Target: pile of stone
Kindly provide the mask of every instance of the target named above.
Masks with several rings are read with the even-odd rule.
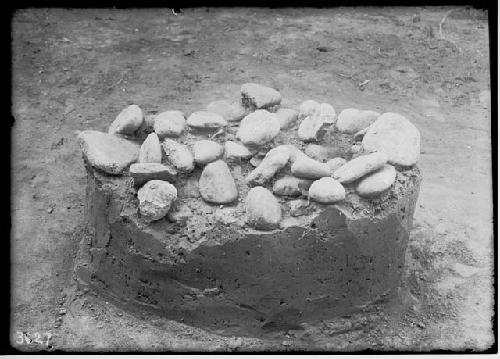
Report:
[[[188,176],[197,166],[202,168],[198,182],[199,192],[204,202],[215,205],[237,204],[239,198],[239,191],[230,169],[231,165],[249,161],[256,167],[246,176],[246,184],[250,189],[244,201],[248,225],[256,229],[271,230],[278,227],[282,217],[279,197],[284,200],[303,197],[321,204],[333,204],[345,200],[348,190],[368,199],[379,196],[388,191],[395,181],[398,170],[403,170],[416,165],[420,151],[420,135],[418,129],[404,117],[395,113],[380,114],[370,110],[345,109],[337,116],[332,105],[311,100],[304,101],[297,110],[279,107],[282,97],[277,90],[249,82],[241,87],[241,100],[233,102],[224,100],[210,103],[205,110],[192,113],[187,118],[182,111],[172,110],[161,113],[152,118],[151,131],[142,143],[138,143],[138,134],[147,124],[140,106],[132,105],[121,111],[109,128],[108,133],[88,130],[78,133],[84,157],[93,167],[109,175],[130,175],[138,189],[139,213],[147,223],[166,217],[177,198],[178,192],[173,183],[181,176]],[[353,135],[352,159],[337,157],[325,146],[321,145],[327,131]],[[188,145],[180,139],[185,133],[222,133],[235,124],[239,125],[233,141],[217,142],[212,135]],[[294,130],[306,150],[290,144],[277,146],[266,151],[281,131]],[[277,178],[279,173],[286,175]]]

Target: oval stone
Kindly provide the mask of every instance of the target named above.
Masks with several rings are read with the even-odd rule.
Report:
[[[191,114],[187,120],[187,124],[191,127],[201,129],[213,129],[227,126],[227,121],[219,114],[207,111],[198,111]]]
[[[135,133],[142,125],[144,120],[144,116],[141,108],[137,105],[130,105],[121,111],[113,122],[110,126],[108,132],[110,134],[118,134],[131,135]]]
[[[331,172],[330,167],[326,164],[315,160],[305,155],[298,157],[296,161],[292,164],[291,169],[292,174],[297,177],[309,179],[318,179],[324,177],[330,176]]]
[[[222,146],[216,142],[209,140],[201,140],[194,143],[193,148],[194,161],[198,164],[206,164],[214,161],[218,159],[222,156],[224,150]]]
[[[396,171],[394,166],[387,164],[380,169],[372,173],[361,179],[356,188],[356,192],[363,197],[372,197],[377,196],[388,190],[392,185],[395,181],[396,177]]]
[[[250,151],[244,146],[243,145],[233,141],[226,141],[224,147],[224,155],[226,160],[229,161],[235,161],[247,159],[251,157],[252,157],[252,155]]]
[[[229,203],[235,201],[238,197],[238,191],[236,185],[229,168],[225,162],[219,159],[218,161],[207,164],[203,170],[198,183],[200,194],[205,201],[210,203],[221,204]]]
[[[376,121],[380,114],[377,112],[369,110],[361,110],[350,108],[342,111],[339,115],[336,124],[337,129],[342,133],[353,134],[357,132],[366,128]]]
[[[258,186],[250,189],[247,195],[246,202],[247,223],[253,228],[261,230],[270,230],[278,228],[281,217],[281,207],[278,201],[270,191],[263,187]]]
[[[193,171],[194,167],[194,159],[192,153],[186,145],[179,143],[173,140],[167,138],[163,141],[162,146],[166,155],[166,160],[172,165],[180,172],[189,172]]]
[[[349,183],[354,181],[382,167],[387,161],[387,155],[383,152],[375,152],[370,154],[360,156],[351,160],[333,172],[333,178],[337,179],[340,183]]]
[[[314,181],[311,185],[309,189],[309,199],[313,200],[319,203],[328,204],[335,203],[341,201],[345,198],[346,193],[344,188],[341,183],[334,179],[330,177],[325,177],[318,180]]]
[[[154,130],[160,139],[167,137],[177,137],[181,136],[186,126],[186,121],[183,112],[175,110],[170,111],[166,111],[159,114],[154,118]]]
[[[236,135],[244,145],[258,147],[256,146],[261,146],[269,142],[277,136],[280,130],[280,124],[275,114],[273,114],[265,110],[258,110],[246,116],[241,122]]]
[[[164,217],[170,209],[173,203],[177,198],[177,191],[175,187],[168,182],[159,180],[151,180],[138,190],[139,210],[142,218],[148,222],[156,221]]]
[[[267,108],[272,106],[279,105],[281,101],[281,94],[276,90],[272,88],[264,86],[254,83],[246,83],[241,86],[242,101],[245,106],[259,109],[262,108]]]

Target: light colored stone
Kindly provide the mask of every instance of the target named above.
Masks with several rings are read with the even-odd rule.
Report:
[[[268,181],[280,170],[288,163],[290,156],[288,149],[280,146],[278,146],[268,152],[261,162],[247,177],[247,181],[249,185],[253,186],[258,185],[262,185]]]
[[[151,180],[138,190],[139,210],[142,218],[148,222],[152,222],[163,218],[169,211],[173,203],[177,198],[177,191],[175,187],[168,182],[159,180]]]
[[[276,90],[272,88],[253,83],[246,83],[241,86],[242,101],[246,106],[256,108],[268,108],[275,105],[279,105],[281,101],[281,94]]]
[[[307,100],[303,102],[300,104],[299,109],[298,119],[301,120],[305,119],[307,117],[314,115],[318,110],[321,104],[316,101],[312,100]]]
[[[201,129],[214,129],[227,126],[227,121],[219,114],[207,111],[198,111],[193,113],[189,116],[187,120],[187,124],[191,127]]]
[[[131,135],[135,133],[142,125],[144,120],[144,116],[142,111],[140,107],[136,105],[130,105],[121,111],[113,122],[110,126],[108,132],[110,134],[118,134]]]
[[[354,159],[352,159],[342,166],[333,172],[333,178],[337,179],[340,183],[349,183],[354,181],[368,174],[381,168],[387,161],[387,155],[383,152],[376,152],[365,155],[362,155]]]
[[[247,113],[246,109],[242,105],[240,102],[232,102],[224,100],[216,101],[210,103],[207,107],[207,111],[221,115],[226,121],[231,122],[236,122],[241,120]]]
[[[340,157],[336,157],[327,161],[327,164],[332,172],[332,173],[339,168],[344,165],[348,161],[345,159]]]
[[[91,165],[96,168],[109,174],[120,174],[127,169],[130,165],[138,160],[140,146],[135,143],[113,135],[97,131],[90,130],[82,131],[78,134],[78,140],[84,156]]]
[[[298,178],[293,176],[284,176],[276,181],[273,186],[273,193],[277,195],[284,196],[298,196],[308,191],[311,184],[312,180]]]
[[[278,228],[281,217],[281,208],[278,201],[268,189],[259,186],[250,189],[247,195],[246,202],[247,223],[253,228],[263,230],[270,230]]]
[[[310,157],[320,162],[325,162],[328,160],[329,154],[329,150],[325,147],[320,145],[314,144],[308,144],[305,150],[305,154]]]
[[[276,113],[276,115],[280,123],[280,127],[283,131],[283,129],[288,129],[292,127],[296,124],[298,117],[298,112],[295,110],[287,108],[280,108]]]
[[[203,170],[199,180],[199,191],[202,197],[206,202],[218,204],[223,204],[235,201],[238,197],[238,191],[236,185],[229,168],[225,162],[219,159],[218,161],[207,164]]]
[[[159,139],[156,133],[150,133],[146,138],[140,148],[139,157],[139,162],[146,163],[161,163],[162,159],[162,151]]]
[[[137,186],[141,185],[146,182],[152,180],[158,180],[173,181],[177,175],[177,171],[173,168],[169,166],[159,163],[135,163],[130,166],[129,171],[130,176],[134,179],[134,184]]]
[[[177,137],[181,136],[186,127],[186,121],[183,112],[175,110],[170,111],[166,111],[159,114],[154,118],[154,130],[160,139],[164,139],[166,137]]]
[[[298,130],[298,136],[302,141],[306,142],[317,141],[321,140],[326,131],[329,127],[335,123],[335,112],[332,106],[327,104],[320,104],[319,107],[314,114],[307,117],[300,123]]]
[[[293,163],[291,167],[291,171],[293,175],[300,178],[313,179],[318,179],[324,177],[330,176],[331,172],[330,167],[326,164],[315,160],[305,155],[300,157]]]
[[[394,113],[384,113],[369,127],[362,141],[363,148],[367,151],[384,151],[388,156],[388,162],[391,164],[406,167],[414,166],[418,160],[420,153],[420,132],[411,122],[401,115]]]
[[[167,162],[174,166],[178,171],[187,173],[193,171],[194,167],[194,159],[192,154],[187,145],[179,143],[171,139],[167,138],[162,142],[162,146],[164,150],[166,157]]]
[[[332,105],[325,103],[321,103],[318,109],[314,115],[320,117],[321,120],[326,123],[331,125],[335,124],[336,120],[336,113],[334,108]]]
[[[216,142],[209,140],[201,140],[194,143],[193,148],[193,152],[194,160],[196,164],[206,164],[214,161],[222,157],[224,149],[221,145]]]
[[[236,135],[245,146],[261,146],[273,140],[278,134],[280,130],[280,124],[275,114],[273,114],[265,110],[258,110],[246,116],[241,122]]]
[[[396,171],[393,165],[385,164],[382,168],[366,176],[360,180],[356,188],[356,192],[363,197],[370,197],[377,196],[381,194],[390,188],[394,182],[396,178]]]
[[[311,185],[309,189],[309,199],[313,200],[319,203],[326,204],[335,203],[344,200],[346,193],[344,188],[341,183],[334,179],[330,177],[324,177],[320,179],[315,181]]]
[[[362,110],[351,108],[344,110],[340,113],[336,122],[336,126],[339,132],[343,133],[352,134],[364,129],[371,125],[380,115],[379,113],[374,111],[368,110]]]
[[[253,156],[252,155],[250,151],[243,145],[233,141],[226,141],[224,147],[224,154],[226,161],[230,162],[231,161],[235,161],[244,160],[249,158]]]

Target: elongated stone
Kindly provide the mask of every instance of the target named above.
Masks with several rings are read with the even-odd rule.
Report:
[[[193,113],[189,116],[187,120],[187,124],[191,127],[201,129],[214,129],[227,126],[227,121],[219,114],[207,111],[198,111]]]
[[[289,162],[290,154],[288,148],[282,147],[280,146],[269,151],[263,159],[261,163],[247,176],[247,181],[249,185],[262,185],[268,181],[281,169]]]
[[[331,172],[330,168],[326,163],[322,163],[304,155],[305,156],[301,156],[292,164],[291,169],[292,174],[297,177],[309,179],[318,179],[324,177],[330,176]]]
[[[262,108],[268,108],[275,105],[279,105],[281,101],[281,94],[276,90],[272,88],[253,83],[246,83],[241,86],[242,101],[245,106],[259,109]]]
[[[139,157],[139,162],[146,163],[161,163],[162,159],[162,151],[160,142],[158,136],[154,133],[150,133],[146,138],[140,148]]]
[[[383,166],[387,161],[387,155],[383,152],[376,152],[366,155],[362,155],[356,158],[351,160],[333,172],[333,178],[337,179],[340,183],[349,183],[354,181],[372,172],[377,170]]]
[[[136,186],[139,186],[150,180],[162,180],[171,182],[174,181],[177,175],[177,171],[173,167],[169,166],[159,163],[135,163],[130,166],[129,171],[130,176],[132,177]]]
[[[188,146],[167,138],[162,142],[162,146],[166,155],[167,162],[174,166],[178,171],[187,173],[193,171],[194,167],[194,159],[192,154],[188,147]]]
[[[396,178],[396,171],[394,166],[387,164],[385,164],[382,168],[368,175],[361,179],[356,188],[356,192],[363,197],[372,197],[377,196],[388,190],[392,185]]]
[[[110,134],[117,134],[132,135],[140,128],[143,123],[144,119],[143,113],[141,109],[138,105],[130,105],[121,111],[113,122],[110,126],[108,132]]]

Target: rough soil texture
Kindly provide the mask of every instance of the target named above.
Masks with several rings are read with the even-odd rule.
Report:
[[[51,332],[50,348],[65,350],[205,350],[234,351],[269,350],[323,350],[350,351],[371,348],[378,350],[487,349],[494,343],[491,320],[493,299],[492,197],[488,33],[487,14],[460,7],[450,13],[439,32],[439,23],[451,8],[249,9],[187,9],[175,17],[170,10],[22,10],[13,17],[13,111],[14,115],[12,163],[12,344],[24,351],[47,349],[41,344],[16,344],[18,330],[30,334]],[[238,97],[239,87],[247,81],[279,88],[288,106],[295,107],[307,98],[332,104],[338,112],[349,107],[402,113],[418,127],[422,136],[420,166],[423,178],[406,260],[407,295],[405,305],[393,314],[366,313],[293,330],[273,332],[262,338],[225,336],[138,311],[129,313],[76,285],[73,271],[84,212],[86,174],[74,131],[88,129],[105,131],[120,110],[134,102],[150,114],[173,109],[190,113],[204,108],[210,101]]]

